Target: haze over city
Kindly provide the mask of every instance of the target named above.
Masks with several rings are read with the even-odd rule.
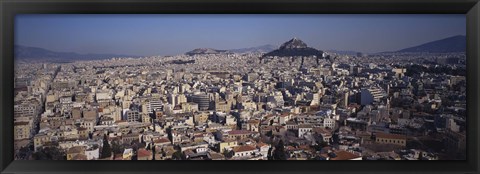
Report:
[[[394,51],[423,43],[458,35],[465,35],[466,31],[465,15],[422,15],[418,14],[406,15],[326,15],[322,14],[316,15],[182,15],[176,14],[136,15],[17,15],[15,23],[15,45],[38,47],[54,51],[65,52],[74,52],[82,54],[91,53],[105,53],[141,56],[164,55],[178,55],[197,48],[232,49],[252,47],[269,44],[277,45],[293,37],[301,38],[312,47],[323,50],[343,50],[373,53],[388,51]]]

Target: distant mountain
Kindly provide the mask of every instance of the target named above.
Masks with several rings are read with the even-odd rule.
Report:
[[[279,48],[268,53],[263,56],[263,57],[276,56],[282,57],[297,56],[314,56],[321,57],[323,53],[323,51],[318,50],[314,48],[308,47],[306,43],[305,43],[301,40],[297,38],[294,38],[282,44]]]
[[[195,49],[184,54],[191,56],[195,55],[208,54],[216,54],[225,53],[229,53],[229,51],[227,50],[218,50],[210,48],[199,48]]]
[[[457,35],[457,36],[450,37],[443,39],[430,42],[426,43],[416,46],[408,48],[403,49],[396,52],[425,52],[436,53],[457,52],[465,52],[466,50],[466,36],[461,35]]]
[[[115,57],[140,57],[138,56],[125,55],[109,54],[80,54],[72,52],[57,52],[41,48],[35,47],[30,47],[18,45],[15,45],[14,51],[15,59],[19,60],[34,61],[60,62],[70,62],[78,60],[90,60],[107,59]]]
[[[334,54],[349,55],[358,55],[356,54],[360,52],[356,51],[352,51],[338,50],[337,50],[327,50],[324,52],[336,53]]]
[[[292,39],[282,44],[279,49],[283,50],[292,49],[303,49],[307,48],[307,44],[305,43],[301,40],[295,37],[295,38]]]
[[[255,47],[243,48],[237,49],[233,49],[229,50],[230,52],[237,53],[265,53],[270,52],[274,50],[279,47],[274,45],[266,44],[268,45],[264,45]]]

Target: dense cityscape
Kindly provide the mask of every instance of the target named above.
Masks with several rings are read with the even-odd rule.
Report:
[[[313,49],[298,38],[292,38],[270,53],[260,52],[235,53],[210,49],[199,49],[177,56],[156,56],[137,58],[116,58],[67,62],[39,62],[17,61],[15,72],[14,136],[15,140],[15,159],[20,160],[243,160],[464,160],[466,156],[466,61],[465,52],[430,53],[426,52],[387,52],[367,55],[362,53],[351,55]]]

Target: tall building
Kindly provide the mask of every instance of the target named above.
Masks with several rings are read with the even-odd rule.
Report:
[[[373,103],[374,102],[379,102],[382,98],[386,96],[386,94],[384,90],[378,87],[369,87],[371,88],[367,88],[361,89],[361,91],[360,96],[361,94],[360,100],[360,104],[363,105],[368,105]]]
[[[15,133],[14,138],[16,140],[28,139],[32,137],[31,124],[28,122],[15,122],[14,125],[14,130],[15,128],[14,135]]]
[[[194,103],[197,103],[198,105],[199,110],[202,111],[208,110],[210,105],[210,100],[208,95],[204,94],[197,94],[192,97]]]
[[[142,113],[146,114],[150,114],[154,112],[153,111],[150,107],[150,105],[149,101],[146,101],[142,103],[141,107],[142,109],[141,108]]]
[[[126,120],[129,122],[137,122],[141,120],[141,114],[137,111],[132,110],[128,110],[127,112],[126,110]]]
[[[153,99],[151,100],[150,100],[149,104],[150,106],[149,113],[153,113],[153,111],[158,110],[163,110],[163,102],[159,99]]]
[[[21,117],[23,116],[28,117],[32,117],[36,116],[37,112],[37,106],[30,104],[26,104],[26,103],[24,104],[14,105],[14,113],[15,117]]]
[[[444,138],[445,138],[444,144],[446,149],[447,153],[458,155],[462,156],[463,158],[466,154],[466,137],[465,133],[456,132],[449,130],[451,129],[446,129]]]
[[[309,100],[311,100],[311,104],[309,105],[319,105],[320,103],[320,93],[318,92],[313,92],[311,93],[307,93],[306,98]]]
[[[170,104],[174,106],[176,106],[178,103],[177,99],[175,94],[169,94],[167,98],[169,104]]]
[[[185,95],[183,94],[179,94],[177,95],[176,96],[176,101],[178,102],[177,105],[184,103],[188,102],[187,101],[187,99]]]
[[[168,102],[174,106],[181,105],[179,104],[183,103],[187,102],[187,99],[185,95],[181,94],[169,94],[168,98]]]
[[[346,108],[348,107],[349,99],[349,92],[347,92],[344,94],[344,98],[343,107]]]

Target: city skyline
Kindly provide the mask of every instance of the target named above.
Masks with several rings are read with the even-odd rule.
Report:
[[[141,56],[164,55],[179,55],[196,48],[233,49],[252,47],[269,44],[278,46],[282,41],[295,37],[301,38],[315,48],[323,50],[335,50],[356,51],[370,53],[389,51],[394,51],[424,43],[457,35],[466,35],[465,15],[18,15],[15,22],[15,44],[20,45],[44,48],[52,51],[85,53],[105,53]],[[368,44],[363,44],[369,40]]]
[[[271,16],[246,15],[214,16],[210,15],[190,16],[172,15],[160,16],[114,16],[99,18],[87,15],[67,16],[57,15],[55,19],[29,21],[18,17],[15,47],[14,104],[14,160],[465,160],[467,156],[467,74],[466,37],[459,28],[465,27],[458,15],[425,15],[293,16]],[[120,54],[152,53],[156,55],[137,57],[108,54],[76,54],[84,51]],[[379,53],[330,51],[328,49],[345,50],[357,50],[361,48],[388,51]],[[277,48],[268,47],[239,50],[228,50],[275,43]],[[35,46],[34,41],[41,47],[55,51],[22,46]],[[318,23],[320,18],[328,18],[331,22]]]

